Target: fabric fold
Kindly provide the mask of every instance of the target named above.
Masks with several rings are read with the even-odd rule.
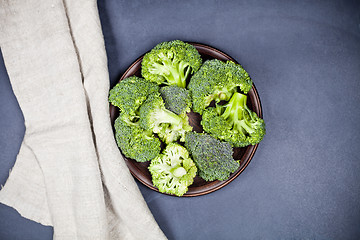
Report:
[[[10,173],[5,185],[0,192],[0,202],[16,209],[24,217],[30,219],[47,226],[52,226],[51,218],[47,201],[46,192],[43,173],[34,154],[26,144],[26,137],[25,137],[20,148],[15,164]]]
[[[32,0],[0,1],[0,43],[5,63],[14,93],[24,114],[26,130],[25,137],[12,172],[4,187],[0,192],[0,201],[15,208],[23,216],[46,225],[54,225],[54,239],[166,239],[149,210],[116,145],[112,133],[107,100],[109,85],[106,56],[96,2],[83,0],[75,1],[63,0],[40,1]]]

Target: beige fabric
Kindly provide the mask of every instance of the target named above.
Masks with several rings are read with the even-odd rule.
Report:
[[[10,1],[0,0],[0,45],[13,89],[25,118],[26,133],[14,167],[4,187],[0,192],[0,202],[13,207],[23,216],[46,225],[54,225],[54,239],[166,239],[154,219],[115,144],[110,123],[107,98],[109,89],[109,83],[105,50],[98,16],[96,0],[50,0],[46,1],[30,0],[15,0]]]

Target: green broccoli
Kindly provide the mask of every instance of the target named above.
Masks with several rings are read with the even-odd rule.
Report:
[[[179,115],[188,112],[190,112],[191,103],[191,99],[189,91],[187,89],[179,87],[175,85],[171,85],[173,86],[169,86],[161,87],[160,90],[159,90],[164,101],[166,109],[167,109]]]
[[[192,128],[189,124],[187,114],[178,115],[169,110],[166,109],[164,102],[159,92],[157,92],[149,95],[145,102],[141,106],[139,111],[140,117],[140,126],[144,129],[158,134],[159,138],[167,144],[175,141],[179,140],[183,142],[185,139],[185,133],[192,130]]]
[[[242,66],[233,62],[229,61],[225,63],[216,59],[205,61],[199,70],[192,76],[188,85],[192,98],[193,111],[202,114],[205,108],[208,107],[213,100],[218,103],[223,100],[228,101],[234,93],[238,91],[238,87],[242,92],[246,93],[252,89],[252,81],[247,72],[242,67]]]
[[[193,182],[196,175],[197,169],[193,161],[190,157],[187,149],[176,143],[171,143],[164,148],[164,152],[157,157],[151,161],[149,168],[148,168],[152,176],[152,181],[154,185],[158,188],[160,192],[165,193],[181,196],[187,192],[189,187]]]
[[[149,161],[153,159],[159,155],[161,150],[161,143],[159,139],[155,137],[151,131],[147,131],[143,129],[139,126],[139,122],[137,117],[131,116],[124,112],[122,112],[119,117],[115,121],[114,127],[115,129],[115,135],[116,141],[118,146],[126,157],[136,160],[138,162],[142,162]]]
[[[177,40],[159,43],[151,51],[144,55],[142,62],[142,69],[141,73],[144,78],[150,81],[158,84],[175,85],[185,88],[186,86],[186,80],[189,74],[196,72],[200,67],[202,63],[202,60],[200,55],[196,48],[190,44]]]
[[[202,116],[201,124],[206,132],[218,139],[228,142],[235,147],[244,147],[248,145],[254,145],[260,142],[266,133],[264,120],[258,117],[256,113],[250,110],[247,106],[247,96],[240,93],[234,93],[229,102],[224,105],[217,104],[216,107],[210,107],[205,110]]]
[[[123,111],[129,114],[134,114],[150,93],[155,92],[159,90],[159,86],[144,79],[135,76],[131,76],[122,80],[111,89],[109,95],[109,102],[113,105],[119,107],[121,111]]]
[[[234,160],[232,156],[233,152],[232,147],[228,143],[220,141],[216,139],[205,133],[190,132],[186,134],[185,141],[185,146],[190,153],[197,167],[198,171],[198,175],[202,178],[207,181],[220,180],[225,180],[229,178],[230,174],[236,171],[240,167],[239,162]]]

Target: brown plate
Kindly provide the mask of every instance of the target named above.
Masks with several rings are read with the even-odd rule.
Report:
[[[215,191],[225,186],[235,179],[249,164],[259,144],[251,146],[253,145],[242,148],[234,148],[234,159],[239,160],[240,158],[240,166],[237,171],[231,174],[227,180],[223,181],[214,181],[208,182],[197,176],[196,177],[193,184],[189,187],[188,192],[183,195],[188,197],[204,195]],[[150,173],[148,170],[149,162],[141,163],[135,161],[135,160],[124,157],[127,165],[133,176],[146,186],[153,190],[158,191],[158,189],[153,186]],[[195,43],[191,43],[199,52],[203,60],[214,59],[214,58],[225,61],[230,60],[236,62],[233,58],[219,50],[203,44]],[[253,88],[249,91],[247,104],[249,108],[258,114],[258,116],[262,118],[262,111],[260,99],[253,83]],[[130,76],[135,75],[141,77],[141,65],[143,54],[127,69],[120,79],[120,81]],[[189,120],[195,131],[202,132],[202,128],[200,124],[201,116],[198,114],[190,112],[189,116]],[[112,124],[113,126],[115,119],[120,115],[117,107],[110,105],[110,113]]]

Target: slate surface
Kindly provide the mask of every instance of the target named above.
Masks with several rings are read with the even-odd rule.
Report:
[[[138,184],[157,221],[169,239],[183,240],[236,239],[360,239],[360,83],[360,1],[268,1],[264,0],[246,1],[144,1],[107,0],[98,2],[109,61],[110,82],[113,86],[131,62],[160,42],[175,39],[205,43],[226,52],[242,64],[250,74],[258,90],[262,103],[264,118],[267,124],[267,133],[250,164],[242,174],[225,188],[205,196],[190,198],[179,198],[162,195]],[[0,58],[0,183],[4,184],[13,165],[25,130],[22,113],[13,94],[3,62]],[[52,239],[52,229],[22,218],[15,210],[0,204],[0,239]]]

